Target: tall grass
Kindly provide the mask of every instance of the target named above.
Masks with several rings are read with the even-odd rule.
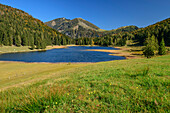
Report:
[[[65,79],[58,81],[53,77],[47,79],[27,86],[22,86],[18,88],[12,88],[7,90],[0,93],[0,101],[1,105],[0,108],[2,112],[169,112],[170,108],[169,97],[170,88],[169,90],[170,61],[169,60],[170,56],[164,56],[150,59],[139,59],[116,61],[100,63],[77,68],[73,71],[69,73],[61,74],[61,77],[68,77]]]

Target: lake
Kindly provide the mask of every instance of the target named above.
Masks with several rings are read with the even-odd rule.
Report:
[[[121,60],[126,58],[124,57],[108,55],[111,53],[106,52],[88,51],[84,51],[87,49],[101,49],[114,50],[118,50],[115,48],[109,47],[105,47],[93,46],[95,47],[87,46],[71,46],[71,47],[59,49],[53,49],[41,52],[31,52],[13,53],[9,53],[0,55],[0,61],[13,61],[30,62],[47,62],[51,63],[64,62],[100,62],[104,61]]]

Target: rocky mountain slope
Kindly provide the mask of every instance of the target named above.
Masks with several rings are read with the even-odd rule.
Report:
[[[119,28],[114,30],[110,30],[110,31],[100,29],[100,28],[93,24],[81,18],[76,18],[72,20],[64,18],[60,18],[44,23],[47,25],[59,31],[60,32],[65,34],[73,38],[88,37],[99,37],[103,36],[107,34],[112,34],[122,32],[126,32],[133,31],[139,28],[135,26],[127,26]]]

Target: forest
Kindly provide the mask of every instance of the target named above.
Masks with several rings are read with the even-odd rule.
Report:
[[[18,47],[23,46],[31,46],[32,49],[36,48],[39,49],[45,49],[46,47],[46,45],[63,45],[70,44],[71,42],[71,38],[63,34],[62,34],[55,30],[51,28],[46,25],[41,21],[32,17],[32,16],[25,12],[21,10],[13,8],[12,7],[0,4],[0,45],[9,46],[10,46],[14,45]]]
[[[102,37],[95,37],[91,39],[85,38],[83,38],[75,39],[75,44],[80,45],[89,45],[91,40],[93,40],[95,45],[108,46],[114,45],[115,46],[125,46],[130,41],[136,42],[136,45],[140,45],[141,46],[145,45],[145,42],[148,37],[153,36],[156,38],[158,44],[160,44],[161,40],[163,39],[165,40],[165,44],[166,46],[170,46],[170,18],[169,18],[162,21],[144,28],[142,28],[129,32],[119,31],[121,32],[110,34],[110,33],[105,35]]]

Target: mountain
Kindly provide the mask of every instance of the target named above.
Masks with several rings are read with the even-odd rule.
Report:
[[[101,37],[95,37],[90,39],[85,37],[79,38],[75,40],[75,44],[80,45],[87,45],[92,44],[104,46],[113,46],[111,45],[120,46],[131,45],[132,43],[136,45],[145,45],[145,41],[147,38],[152,36],[155,37],[156,43],[157,41],[159,45],[162,39],[166,40],[165,41],[166,46],[170,46],[170,18],[168,18],[164,20],[156,23],[152,25],[150,25],[144,28],[139,28],[139,29],[134,26],[128,26],[124,27],[109,31],[104,31],[103,34],[105,34]]]
[[[46,24],[51,27],[52,27],[61,32],[65,30],[66,29],[76,29],[76,30],[80,27],[82,27],[86,29],[97,30],[101,29],[99,28],[93,24],[81,18],[76,18],[72,20],[71,20],[64,18],[60,18],[53,20],[49,22],[44,23]]]
[[[48,22],[45,22],[45,24],[57,30],[62,33],[67,34],[65,35],[69,36],[73,38],[88,37],[101,37],[107,34],[112,34],[114,33],[125,32],[133,31],[139,28],[135,26],[127,26],[123,27],[113,30],[109,31],[100,29],[100,28],[93,24],[81,18],[76,18],[72,20],[64,18],[59,18]]]
[[[65,34],[73,38],[88,37],[92,37],[97,36],[95,35],[97,30],[100,30],[100,28],[99,28],[93,24],[81,18],[76,18],[72,20],[64,18],[60,18],[44,23],[47,25],[59,31],[60,32]]]
[[[64,45],[70,43],[71,38],[57,31],[46,25],[41,21],[33,17],[27,13],[21,10],[5,5],[0,4],[0,45],[10,46],[14,45],[19,46],[32,46],[36,45],[36,46],[38,49],[45,48],[46,45],[58,45],[62,44]]]

